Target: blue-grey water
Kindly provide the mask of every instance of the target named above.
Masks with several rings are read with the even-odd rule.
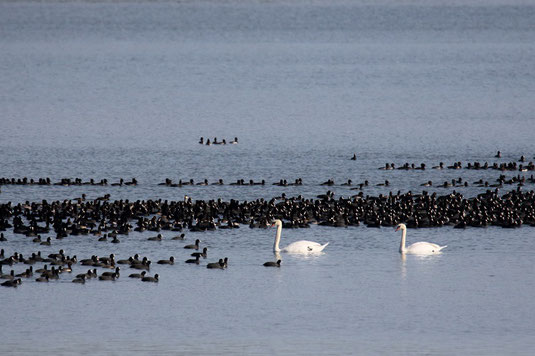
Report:
[[[342,197],[356,193],[338,184],[347,180],[371,182],[364,194],[377,195],[400,191],[421,192],[424,181],[442,182],[461,177],[471,185],[455,189],[468,197],[487,190],[471,183],[482,178],[492,183],[503,172],[462,170],[386,171],[376,169],[388,163],[425,163],[429,168],[441,162],[515,162],[522,156],[535,160],[535,2],[527,1],[261,1],[215,1],[0,2],[0,177],[109,179],[110,183],[135,177],[139,186],[1,186],[0,202],[51,201],[111,194],[111,199],[225,199],[251,200],[282,195],[313,197],[327,190],[318,184],[332,177],[338,185],[329,188]],[[116,283],[90,281],[84,285],[72,284],[68,276],[47,284],[24,281],[20,288],[0,290],[2,303],[0,354],[127,354],[423,354],[530,354],[535,346],[535,277],[534,272],[535,228],[409,229],[408,241],[431,241],[449,246],[441,256],[401,258],[398,252],[399,235],[390,229],[313,227],[283,231],[282,245],[301,239],[330,243],[323,255],[311,257],[284,255],[281,269],[265,269],[261,263],[275,258],[271,252],[275,230],[240,228],[186,234],[186,242],[172,241],[168,232],[161,243],[145,240],[156,233],[131,233],[115,245],[96,241],[94,236],[72,236],[38,247],[26,236],[5,232],[8,241],[0,243],[7,253],[57,252],[61,248],[81,258],[114,253],[121,259],[138,252],[154,260],[176,256],[178,264],[151,268],[162,277],[156,285],[129,280],[127,268]],[[220,272],[182,263],[190,255],[181,247],[199,237],[209,249],[209,263],[228,255],[229,269]],[[176,188],[159,186],[166,178],[201,181],[266,180],[266,186],[199,186]],[[199,138],[240,139],[237,145],[206,146],[197,144]],[[304,186],[282,187],[270,185],[280,179],[293,180],[302,177]],[[424,188],[443,195],[454,189]],[[76,264],[72,275],[88,270]],[[507,177],[532,173],[504,172]],[[390,180],[391,187],[375,185]],[[501,149],[503,158],[493,157]],[[16,265],[17,274],[26,267]]]

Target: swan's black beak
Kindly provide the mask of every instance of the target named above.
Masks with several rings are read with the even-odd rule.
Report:
[[[395,231],[396,233],[399,229],[400,231],[400,227],[398,225],[395,229]]]

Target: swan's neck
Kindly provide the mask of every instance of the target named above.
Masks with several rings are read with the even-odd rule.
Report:
[[[280,251],[279,244],[281,236],[282,229],[282,225],[277,225],[277,230],[275,239],[273,249],[274,252],[278,252]]]
[[[406,252],[406,246],[405,248],[406,240],[406,228],[402,228],[402,235],[399,252],[403,254]]]

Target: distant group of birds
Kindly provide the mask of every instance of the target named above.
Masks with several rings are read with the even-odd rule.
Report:
[[[213,137],[215,138],[211,141],[208,137],[205,142],[205,140],[204,137],[200,137],[199,142],[199,144],[204,145],[210,146],[211,145],[226,145],[227,143],[226,139],[218,140],[217,137]],[[236,136],[233,141],[228,142],[228,144],[238,144],[238,139]]]
[[[527,161],[526,156],[522,155],[517,161],[494,163],[490,164],[487,162],[482,163],[477,161],[472,163],[468,162],[464,168],[474,170],[485,170],[489,169],[501,171],[519,171],[524,172],[531,171],[535,171],[535,164],[531,161],[526,164],[523,164]],[[405,163],[401,165],[397,165],[394,163],[385,163],[385,165],[377,169],[383,170],[425,170],[427,166],[424,162],[419,164],[411,163]],[[463,169],[463,165],[461,161],[457,161],[447,166],[442,162],[437,165],[432,167],[432,169]],[[502,154],[501,151],[497,151],[495,158],[502,158]],[[350,160],[357,160],[357,155],[354,153]],[[519,164],[516,162],[522,162]]]
[[[502,171],[521,171],[519,172],[535,171],[535,164],[531,161],[525,165],[523,164],[517,164],[517,162],[499,163],[492,163],[491,165],[487,162],[482,163],[480,162],[468,162],[464,169],[477,170],[489,170],[487,169]],[[411,163],[405,163],[399,166],[393,163],[385,163],[385,166],[379,167],[380,170],[426,170],[426,164],[424,163],[417,164]],[[446,167],[442,161],[437,165],[432,167],[432,169],[455,169],[453,170],[463,169],[463,164],[459,161],[447,166]]]
[[[257,181],[252,179],[246,180],[242,178],[227,184],[221,179],[211,182],[206,179],[197,182],[193,179],[185,180],[180,179],[175,183],[171,178],[166,178],[164,182],[157,184],[161,186],[172,187],[203,186],[220,186],[224,185],[235,186],[264,186],[268,184],[264,179]],[[527,183],[535,183],[535,177],[533,174],[528,177],[518,175],[508,179],[504,174],[499,176],[494,183],[481,179],[472,183],[472,186],[483,187],[501,187],[505,185],[517,184],[521,186]],[[350,178],[342,183],[336,184],[333,178],[316,184],[320,186],[330,186],[351,187],[350,190],[361,190],[366,187],[372,186],[391,186],[391,182],[387,180],[374,184],[370,184],[369,179],[359,183],[354,183]],[[471,184],[459,177],[459,178],[446,181],[437,184],[430,181],[426,181],[420,185],[426,187],[448,188],[453,187],[467,187]],[[0,178],[0,185],[29,185],[36,184],[33,179],[30,179],[26,178]],[[281,179],[270,184],[274,186],[287,187],[303,185],[303,178],[298,178],[292,181]],[[111,186],[129,186],[138,184],[137,180],[133,177],[132,181],[125,182],[122,178],[118,183],[111,184]],[[89,182],[81,183],[81,179],[77,178],[73,181],[66,179],[62,179],[63,183],[60,185],[85,185]],[[110,195],[106,194],[98,199],[105,200],[109,199]],[[51,181],[47,177],[45,181]],[[45,180],[40,177],[39,181]],[[102,185],[98,183],[95,185]]]
[[[225,185],[223,179],[219,179],[216,181],[210,183],[207,178],[199,182],[195,182],[194,179],[184,180],[180,179],[179,182],[175,183],[170,178],[166,178],[164,182],[158,184],[158,185],[172,187],[195,186],[221,185]],[[262,186],[266,185],[266,181],[263,179],[259,181],[255,181],[252,179],[247,180],[243,179],[237,179],[237,180],[227,184],[231,186]],[[289,182],[285,179],[281,179],[277,182],[273,182],[272,185],[279,186],[299,186],[304,184],[302,178],[296,178],[293,182]]]
[[[60,181],[52,183],[52,181],[49,177],[43,178],[39,178],[36,180],[32,178],[22,177],[24,178],[0,178],[0,185],[42,185],[65,186],[84,186],[88,185],[95,186],[136,186],[138,182],[135,177],[128,181],[127,181],[122,178],[120,178],[118,182],[111,183],[109,184],[107,179],[102,179],[98,181],[92,178],[88,180],[84,181],[80,178],[62,178]]]
[[[63,178],[56,182],[52,182],[50,177],[33,179],[27,177],[17,178],[10,178],[0,177],[0,186],[5,185],[44,185],[67,186],[83,186],[87,185],[96,186],[135,186],[139,184],[135,177],[128,180],[121,178],[116,182],[108,183],[108,179],[104,179],[96,180],[92,178],[87,180],[79,178]],[[487,162],[469,162],[463,167],[462,161],[457,161],[447,166],[443,162],[431,167],[437,170],[446,169],[459,170],[457,169],[479,170],[516,171],[522,172],[535,171],[535,165],[533,161],[527,162],[526,156],[522,155],[517,161],[505,162],[495,162],[491,164]],[[211,183],[206,179],[196,182],[192,179],[184,180],[180,179],[178,183],[174,183],[169,177],[164,182],[157,185],[176,187],[196,185],[198,186],[209,185],[224,185],[223,179],[219,179]],[[401,165],[397,165],[394,163],[387,163],[377,169],[384,170],[426,170],[427,166],[425,163],[416,164],[407,162]],[[266,184],[266,180],[255,181],[251,179],[247,180],[243,179],[238,179],[229,185],[249,186]],[[300,177],[291,182],[281,178],[278,182],[271,183],[272,185],[285,186],[294,186],[303,185],[303,181]],[[209,138],[205,141],[202,136],[199,141],[200,144],[211,145],[227,144],[226,140],[218,141],[216,136],[211,142]],[[326,182],[320,183],[320,185],[334,185],[334,181],[331,179]],[[238,138],[236,137],[228,144],[238,144]],[[497,158],[502,158],[502,154],[499,150],[494,157]],[[357,156],[355,153],[350,160],[357,160]],[[344,185],[351,185],[351,180],[348,180]],[[379,184],[388,186],[390,184]]]
[[[533,175],[527,178],[519,175],[509,178],[504,175],[500,175],[495,183],[491,183],[482,179],[480,179],[472,183],[474,185],[478,187],[483,187],[500,188],[506,185],[511,185],[515,184],[519,187],[523,186],[527,183],[535,184],[535,176]],[[456,187],[468,187],[469,183],[465,181],[460,177],[455,179],[434,185],[435,187],[445,188]],[[427,187],[433,186],[432,180],[427,182],[420,185],[422,186]]]

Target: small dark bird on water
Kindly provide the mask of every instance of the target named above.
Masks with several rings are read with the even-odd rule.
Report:
[[[268,267],[280,267],[281,263],[281,260],[280,259],[275,262],[271,261],[267,262],[264,263],[263,266]]]
[[[159,282],[159,275],[157,274],[155,274],[154,277],[146,276],[148,277],[143,277],[141,280],[144,282],[155,282],[155,283]]]
[[[198,250],[199,248],[199,246],[200,240],[198,239],[196,240],[194,245],[188,245],[184,246],[184,249],[194,249]]]

